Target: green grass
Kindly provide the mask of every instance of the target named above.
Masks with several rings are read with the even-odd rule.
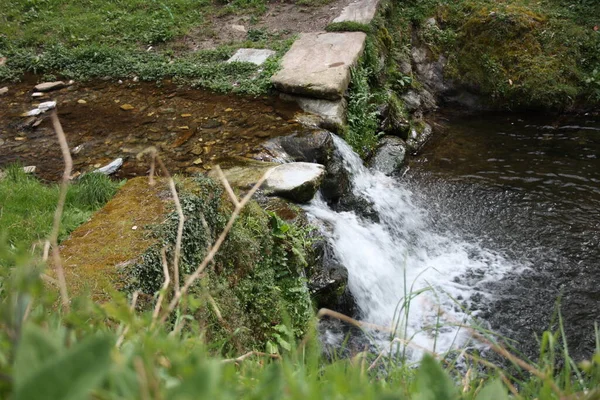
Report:
[[[192,52],[176,40],[194,29],[205,28],[212,17],[226,13],[254,14],[263,11],[266,4],[264,0],[236,0],[219,4],[204,0],[129,0],[113,1],[93,0],[65,2],[54,0],[9,0],[0,4],[0,57],[7,57],[6,65],[0,67],[0,82],[20,80],[26,73],[51,76],[58,78],[84,80],[98,78],[129,79],[136,77],[144,81],[157,81],[170,78],[196,86],[224,92],[232,91],[256,95],[265,93],[271,88],[269,79],[279,66],[277,57],[261,68],[247,63],[225,64],[226,60],[240,47],[272,48],[281,56],[291,44],[291,40],[285,40],[278,34],[250,31],[245,41],[208,50]]]
[[[0,181],[0,231],[12,248],[28,249],[36,242],[46,239],[51,229],[59,191],[58,186],[54,184],[48,185],[43,184],[33,176],[25,174],[20,166],[14,165],[5,169],[6,177]],[[84,222],[88,220],[91,214],[111,198],[116,192],[119,183],[110,181],[106,176],[98,174],[90,174],[85,176],[76,184],[70,187],[67,197],[59,235],[61,241],[73,230]]]

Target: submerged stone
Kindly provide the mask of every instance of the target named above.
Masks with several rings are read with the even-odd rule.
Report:
[[[323,165],[312,163],[296,162],[294,163],[284,164],[274,168],[268,179],[264,182],[263,189],[266,194],[282,196],[291,200],[302,203],[310,201],[314,196],[318,189],[325,174],[325,169]]]
[[[311,33],[303,33],[284,56],[281,63],[282,69],[272,77],[272,82],[277,89],[286,93],[304,95],[321,99],[337,100],[342,98],[350,82],[350,69],[357,61],[364,49],[366,35],[362,32],[329,33],[323,32],[313,32]]]
[[[320,117],[321,120],[318,122],[318,126],[337,132],[341,131],[346,122],[346,108],[347,104],[344,98],[337,100],[314,99],[312,98],[282,94],[281,98],[287,101],[294,101],[306,112],[314,114]]]
[[[54,82],[46,82],[39,84],[35,86],[35,90],[39,92],[46,92],[61,89],[65,87],[67,85],[62,81],[56,81]]]

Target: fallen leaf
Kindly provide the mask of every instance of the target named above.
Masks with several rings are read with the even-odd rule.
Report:
[[[120,106],[121,109],[125,111],[128,111],[134,109],[134,108],[135,107],[130,104],[124,104]]]
[[[81,99],[77,100],[77,103],[80,104],[87,104],[87,101],[83,100],[84,99]]]
[[[197,165],[202,164],[203,162],[201,158],[198,158],[192,162],[194,163],[192,164]]]
[[[227,108],[223,111],[227,112],[231,112],[234,110],[231,108]]]
[[[187,126],[178,126],[178,129],[183,130],[189,130],[189,127]]]
[[[188,118],[192,116],[192,114],[185,113],[180,115],[182,116],[180,117],[184,118]]]

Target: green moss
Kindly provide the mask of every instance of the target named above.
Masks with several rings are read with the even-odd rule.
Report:
[[[326,27],[326,31],[331,32],[358,32],[371,33],[373,28],[369,25],[353,21],[345,21],[341,22],[332,22]]]
[[[449,59],[445,75],[454,81],[488,97],[491,103],[503,108],[529,108],[560,109],[567,108],[577,102],[598,102],[596,88],[589,84],[594,69],[600,62],[600,35],[592,29],[597,22],[592,16],[600,14],[600,3],[570,3],[553,0],[534,2],[523,0],[509,0],[502,2],[487,0],[462,0],[450,3],[438,0],[412,1],[404,2],[402,18],[419,26],[419,39],[428,46],[435,56],[443,53]],[[429,17],[435,17],[438,24],[423,24]]]
[[[234,225],[211,267],[206,273],[201,283],[192,290],[201,300],[209,293],[215,303],[204,303],[195,310],[195,317],[206,324],[208,341],[219,345],[224,353],[232,349],[253,349],[264,350],[265,343],[281,333],[276,330],[289,325],[293,337],[300,337],[305,331],[309,320],[313,314],[309,295],[304,276],[306,255],[310,248],[306,229],[284,222],[274,214],[269,214],[254,202],[250,202]],[[207,250],[225,226],[231,212],[229,204],[220,185],[208,178],[197,177],[191,186],[189,181],[179,195],[186,218],[183,235],[181,266],[182,277],[193,272],[207,254]],[[139,262],[129,270],[130,279],[129,290],[138,290],[150,296],[160,288],[164,280],[160,252],[164,246],[168,249],[168,258],[172,259],[178,220],[177,213],[171,213],[154,234],[160,241],[143,254]]]

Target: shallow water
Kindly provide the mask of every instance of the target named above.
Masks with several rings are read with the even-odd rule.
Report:
[[[437,135],[420,156],[412,161],[405,179],[418,204],[427,209],[429,217],[440,230],[450,230],[468,241],[493,250],[512,263],[521,267],[499,279],[480,283],[476,275],[466,274],[458,281],[493,294],[493,301],[482,300],[476,307],[482,310],[479,316],[490,323],[491,327],[520,342],[519,348],[530,356],[535,356],[537,348],[535,337],[548,327],[556,328],[557,322],[553,315],[560,296],[560,310],[564,318],[571,353],[577,358],[589,356],[594,348],[594,323],[600,321],[600,120],[592,117],[562,118],[548,116],[490,115],[451,120],[447,123],[445,133]]]
[[[34,82],[26,82],[9,86],[9,94],[0,97],[0,168],[14,162],[37,166],[36,175],[52,181],[61,177],[63,166],[62,157],[48,117],[35,128],[23,126],[27,119],[19,116],[41,101],[56,100],[60,119],[73,153],[74,172],[82,173],[106,164],[120,156],[126,161],[116,177],[131,177],[148,173],[149,160],[136,160],[137,153],[151,146],[157,147],[170,172],[196,173],[205,171],[221,159],[239,156],[252,156],[256,146],[271,137],[289,134],[300,127],[294,120],[297,108],[274,97],[253,98],[229,95],[221,95],[205,91],[179,87],[166,81],[161,85],[131,82],[120,84],[105,82],[77,84],[61,90],[48,93],[43,99],[31,99]],[[126,110],[120,109],[125,104],[132,105],[132,109]]]

